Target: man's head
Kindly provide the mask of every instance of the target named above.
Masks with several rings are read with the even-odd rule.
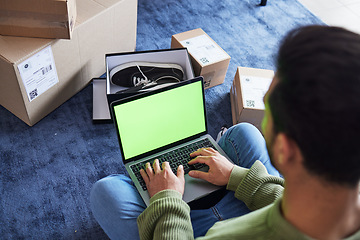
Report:
[[[294,141],[299,148],[304,159],[303,164],[306,170],[311,174],[319,176],[328,181],[344,185],[354,186],[360,181],[360,36],[341,28],[322,26],[309,26],[293,30],[282,41],[277,58],[277,71],[275,79],[266,98],[271,117],[272,136],[282,133]]]

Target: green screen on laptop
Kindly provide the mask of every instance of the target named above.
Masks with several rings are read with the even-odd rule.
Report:
[[[146,153],[150,151],[206,131],[206,126],[204,110],[204,102],[202,90],[202,81],[197,81],[192,83],[188,84],[128,102],[114,106],[114,112],[119,133],[122,151],[125,159],[127,159]]]

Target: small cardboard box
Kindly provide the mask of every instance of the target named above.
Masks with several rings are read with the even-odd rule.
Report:
[[[76,7],[76,0],[4,0],[0,0],[0,34],[5,35],[30,37],[51,38],[57,38],[70,39],[74,28],[77,14]]]
[[[254,124],[261,132],[261,123],[264,116],[264,111],[265,107],[263,102],[263,98],[265,95],[272,81],[274,75],[274,71],[270,70],[259,69],[242,67],[238,67],[237,71],[234,78],[230,93],[232,116],[233,123],[234,125],[241,122],[248,122]]]
[[[230,60],[230,56],[214,41],[201,29],[199,28],[197,29],[173,35],[171,42],[171,48],[178,48],[185,47],[188,49],[195,75],[196,76],[203,76],[204,80],[204,87],[209,88],[223,83],[226,75]]]
[[[184,80],[194,78],[194,75],[187,49],[185,48],[181,48],[177,49],[171,49],[148,51],[144,51],[134,52],[115,54],[106,54],[106,71],[107,75],[106,86],[106,93],[109,106],[113,101],[129,96],[130,95],[116,93],[127,88],[112,84],[110,80],[110,71],[115,67],[122,64],[132,62],[169,63],[177,64],[181,66],[184,72]]]
[[[31,38],[4,36],[0,36],[0,88],[2,92],[0,96],[0,104],[29,125],[32,126],[75,94],[88,84],[92,78],[97,77],[105,73],[105,66],[104,57],[107,52],[127,52],[135,50],[136,40],[137,12],[137,1],[131,0],[82,0],[77,2],[78,17],[71,41],[60,39],[56,40],[39,38]]]

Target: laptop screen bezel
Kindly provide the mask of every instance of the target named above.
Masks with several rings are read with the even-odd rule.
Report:
[[[111,102],[110,106],[111,114],[115,127],[119,145],[122,158],[124,164],[144,158],[163,151],[176,146],[198,138],[208,133],[208,127],[206,113],[205,95],[204,90],[203,77],[202,76],[191,79],[182,81],[178,83],[158,89],[147,92],[141,93],[135,95]],[[197,82],[201,81],[201,87],[204,111],[205,129],[204,131],[193,135],[186,138],[163,146],[145,153],[125,159],[124,149],[123,148],[116,117],[115,112],[115,107],[119,105],[124,104],[128,102],[143,98],[156,94],[173,89]]]

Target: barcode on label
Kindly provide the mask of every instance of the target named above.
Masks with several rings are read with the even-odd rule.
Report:
[[[209,60],[205,57],[201,58],[200,61],[204,64],[209,62]]]
[[[210,86],[211,82],[211,80],[206,80],[208,81],[204,80],[204,87],[206,88]]]
[[[39,90],[35,89],[29,93],[30,100],[32,100],[36,97],[38,96],[38,91]]]
[[[216,47],[213,45],[208,45],[204,47],[208,50],[214,49]]]
[[[255,101],[253,100],[246,100],[246,106],[249,107],[255,107]]]
[[[48,65],[48,66],[42,69],[42,74],[44,75],[48,72],[52,70],[52,65]]]

